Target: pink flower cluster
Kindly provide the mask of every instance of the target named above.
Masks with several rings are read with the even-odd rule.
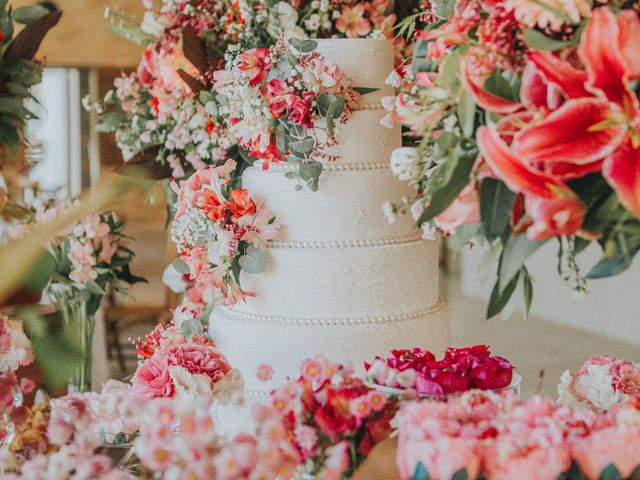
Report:
[[[96,448],[100,445],[100,441],[93,429],[95,418],[86,400],[77,396],[70,396],[59,400],[57,406],[52,410],[47,432],[48,448],[37,452],[32,452],[22,464],[17,457],[7,456],[0,459],[0,468],[5,468],[2,478],[7,480],[34,479],[88,480],[98,478],[109,480],[123,480],[129,477],[112,466],[112,461],[108,456],[95,453]]]
[[[628,478],[640,464],[640,404],[634,402],[618,407],[609,414],[598,414],[592,411],[582,411],[556,405],[551,400],[535,397],[524,403],[515,403],[506,395],[500,395],[490,392],[472,391],[464,394],[448,403],[430,401],[408,404],[402,408],[397,417],[399,433],[397,464],[402,479],[412,479],[416,470],[422,469],[434,480],[449,480],[465,471],[468,479],[485,478],[489,480],[556,480],[572,469],[581,471],[588,480],[598,480],[605,469],[616,468],[620,478]]]
[[[229,475],[222,478],[289,478],[297,465],[318,478],[333,479],[348,477],[366,457],[374,446],[391,433],[390,421],[397,411],[397,399],[388,399],[384,394],[368,387],[346,366],[332,363],[321,356],[303,361],[301,368],[301,376],[296,380],[290,380],[272,392],[269,404],[256,406],[254,414],[258,425],[258,440],[252,440],[242,437],[236,440],[218,461],[223,464],[238,465],[238,470],[229,470]],[[242,459],[251,448],[257,451],[251,457]],[[279,459],[272,463],[269,458]]]
[[[114,380],[109,380],[104,384],[101,392],[92,392],[73,394],[57,399],[51,400],[51,411],[50,438],[60,439],[56,443],[65,444],[74,434],[78,443],[78,435],[87,435],[87,443],[94,442],[114,444],[122,444],[129,443],[137,432],[145,414],[144,407],[147,400],[134,396],[131,385]],[[81,423],[76,422],[79,415],[82,419]]]
[[[245,260],[250,261],[252,274],[266,268],[266,256],[262,251],[268,241],[277,237],[279,226],[263,201],[253,200],[246,189],[233,189],[231,185],[231,174],[237,165],[231,159],[224,165],[200,170],[179,185],[174,185],[178,198],[172,229],[172,237],[178,247],[181,261],[187,266],[190,279],[198,290],[214,289],[221,292],[225,305],[231,305],[255,294],[243,290],[239,284],[239,271],[246,268]]]
[[[377,385],[395,388],[415,390],[420,395],[439,397],[454,393],[464,392],[472,389],[491,390],[501,389],[509,386],[512,380],[513,368],[509,361],[501,357],[491,356],[489,348],[486,344],[467,348],[448,348],[440,361],[431,352],[417,348],[409,350],[393,350],[386,359],[376,357],[372,364],[365,364],[368,378]]]
[[[611,355],[598,355],[589,358],[577,372],[564,371],[558,386],[558,403],[567,406],[577,407],[582,406],[604,411],[619,403],[623,403],[633,397],[640,398],[640,365]]]
[[[33,354],[30,342],[22,330],[11,326],[7,317],[0,314],[0,374],[16,370],[20,367],[25,366],[33,362]]]
[[[163,473],[163,478],[186,478],[202,480],[217,478],[214,460],[223,447],[222,439],[216,431],[214,420],[214,403],[208,398],[191,399],[177,398],[175,399],[157,399],[150,404],[148,414],[154,420],[143,424],[134,445],[135,451],[142,462],[150,471]]]
[[[302,159],[313,159],[318,157],[328,145],[335,143],[332,128],[324,130],[322,136],[317,134],[318,120],[326,117],[327,112],[320,111],[319,102],[321,98],[343,99],[344,105],[337,118],[346,120],[351,112],[359,108],[360,96],[352,87],[350,80],[337,66],[327,61],[316,51],[298,53],[282,38],[276,45],[270,48],[258,48],[245,51],[227,64],[226,69],[216,72],[214,89],[218,95],[218,111],[228,127],[229,133],[235,137],[242,148],[246,149],[253,158],[262,160],[265,169],[273,162],[283,162],[287,156],[297,156]],[[308,147],[296,144],[301,140],[312,142]]]
[[[172,323],[165,327],[159,325],[144,340],[139,342],[137,352],[140,362],[132,380],[134,394],[147,398],[161,398],[183,396],[194,398],[202,396],[214,396],[222,401],[235,401],[238,391],[243,389],[243,382],[238,372],[231,367],[226,359],[215,347],[213,343],[204,333],[194,333],[188,338],[183,334],[185,330]]]

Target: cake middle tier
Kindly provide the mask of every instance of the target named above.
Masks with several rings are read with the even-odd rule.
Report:
[[[439,293],[438,242],[414,239],[405,243],[362,247],[324,247],[268,248],[269,261],[267,270],[259,274],[241,273],[241,284],[244,290],[255,292],[257,296],[234,306],[233,311],[266,316],[275,316],[293,318],[361,318],[414,313],[437,302]]]
[[[279,241],[340,241],[363,240],[389,240],[403,238],[415,231],[416,225],[410,215],[398,215],[395,224],[389,224],[381,206],[385,201],[398,200],[404,195],[411,195],[411,188],[394,177],[389,169],[353,170],[327,170],[321,175],[319,192],[312,192],[305,188],[299,191],[295,191],[295,181],[287,178],[277,166],[267,171],[251,166],[243,173],[243,187],[247,189],[253,198],[266,198],[269,210],[281,225]],[[339,161],[334,166],[339,167]]]

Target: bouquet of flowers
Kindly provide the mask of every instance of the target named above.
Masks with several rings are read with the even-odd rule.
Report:
[[[68,431],[65,435],[71,436],[71,432],[79,427],[73,423],[74,413],[77,408],[86,408],[88,419],[82,427],[88,435],[93,434],[102,445],[126,445],[131,443],[136,435],[145,416],[145,405],[146,401],[133,395],[132,385],[114,380],[107,380],[103,386],[101,392],[90,392],[73,394],[51,400],[51,428],[56,428],[56,435],[62,435],[64,431]]]
[[[302,470],[319,478],[349,478],[375,445],[388,437],[391,432],[390,422],[397,410],[398,401],[368,387],[345,365],[334,364],[322,357],[316,357],[302,362],[301,375],[297,380],[291,380],[271,393],[269,405],[256,411],[259,430],[268,434],[275,429],[279,432],[276,438],[280,441],[287,439],[298,455]]]
[[[621,480],[633,478],[640,472],[640,412],[637,401],[618,406],[616,411],[609,415],[561,407],[546,399],[535,397],[524,403],[515,403],[506,396],[489,392],[471,391],[447,403],[429,401],[404,405],[397,417],[399,434],[397,464],[402,480],[431,478],[441,480],[484,478],[488,480],[518,479],[525,480],[555,480],[559,478],[596,480],[606,478]]]
[[[394,205],[395,213],[410,209],[416,220],[429,230],[436,225],[463,244],[470,240],[487,241],[500,253],[498,276],[487,312],[490,317],[501,311],[518,286],[524,293],[526,313],[532,300],[532,283],[524,260],[548,240],[556,239],[560,245],[559,268],[565,278],[573,282],[578,293],[587,288],[576,257],[594,240],[601,245],[604,255],[585,277],[600,278],[618,274],[627,268],[640,248],[640,202],[637,127],[639,104],[635,83],[640,73],[640,60],[631,46],[640,41],[638,12],[630,8],[636,2],[602,1],[595,2],[481,1],[429,2],[429,14],[438,20],[419,32],[412,65],[404,69],[405,77],[395,74],[389,80],[401,90],[398,96],[385,102],[391,118],[406,126],[418,145],[396,151],[392,162],[396,173],[416,187],[416,198]]]
[[[159,325],[143,339],[138,341],[136,351],[140,363],[132,379],[133,393],[144,398],[169,398],[185,396],[190,398],[211,397],[223,404],[236,403],[242,395],[244,384],[239,371],[233,369],[226,359],[215,347],[214,342],[205,334],[203,324],[193,311],[194,315],[184,315],[183,308],[178,308],[182,315],[174,315],[174,320],[165,326]]]
[[[93,333],[96,313],[108,288],[112,288],[119,293],[127,293],[123,284],[131,285],[145,280],[132,274],[130,270],[130,265],[134,257],[133,251],[128,248],[129,239],[122,231],[123,225],[113,212],[89,214],[57,234],[49,246],[47,260],[50,279],[46,287],[46,293],[59,309],[65,327],[69,330],[68,335],[76,339],[76,344],[83,358],[71,380],[71,384],[82,392],[90,389],[91,357]],[[42,207],[36,210],[30,223],[21,224],[10,230],[10,236],[15,239],[28,235],[34,223],[43,224],[51,222],[78,207],[78,202],[70,203],[62,203],[49,208]]]
[[[352,87],[350,79],[335,65],[327,61],[315,50],[318,42],[293,38],[286,42],[283,37],[272,48],[259,48],[246,51],[229,61],[225,69],[215,73],[214,91],[206,107],[211,111],[215,111],[225,123],[229,132],[248,153],[251,158],[263,160],[263,168],[268,169],[270,163],[287,161],[295,168],[287,173],[287,177],[302,179],[313,191],[317,190],[322,167],[319,159],[336,159],[323,151],[326,147],[335,144],[334,130],[336,121],[346,121],[352,112],[360,108],[360,92],[368,91]]]
[[[563,373],[558,388],[558,404],[574,407],[583,406],[605,411],[617,404],[626,402],[632,397],[640,398],[640,366],[632,362],[609,355],[599,355],[589,358],[577,372],[571,372],[567,370]]]
[[[414,391],[421,395],[432,397],[445,397],[450,394],[464,392],[472,389],[489,390],[496,390],[508,387],[512,383],[513,368],[509,361],[501,357],[491,355],[488,346],[481,345],[468,348],[448,348],[440,361],[431,352],[418,348],[407,350],[393,350],[387,358],[376,357],[372,364],[365,364],[368,380],[374,385],[396,389]]]
[[[259,273],[267,267],[267,257],[263,250],[267,241],[276,238],[279,226],[269,212],[264,201],[253,200],[246,189],[234,189],[231,174],[237,166],[232,159],[222,166],[205,168],[174,187],[178,195],[176,211],[172,227],[172,238],[177,245],[180,258],[173,264],[177,271],[188,274],[198,287],[220,290],[225,305],[231,305],[255,294],[243,290],[240,286],[240,271]]]
[[[115,132],[116,139],[125,159],[132,168],[128,170],[134,174],[136,169],[155,178],[181,178],[208,165],[223,161],[234,143],[206,110],[198,98],[199,91],[210,85],[213,71],[220,67],[228,44],[237,42],[243,31],[243,23],[237,2],[224,1],[193,0],[182,2],[163,0],[158,11],[149,8],[142,21],[130,18],[118,11],[107,10],[113,30],[126,38],[147,46],[141,61],[134,73],[120,76],[102,101],[94,102],[85,98],[85,107],[100,114],[100,131]]]

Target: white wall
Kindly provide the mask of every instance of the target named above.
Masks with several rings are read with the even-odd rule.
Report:
[[[570,287],[566,285],[557,273],[557,242],[551,242],[533,255],[527,264],[535,282],[532,314],[552,322],[574,327],[640,346],[640,260],[636,259],[631,268],[616,278],[589,281],[589,294],[582,298],[576,298]],[[487,302],[495,279],[482,279],[477,267],[485,250],[475,247],[472,249],[466,248],[460,253],[461,269],[461,282],[463,295]],[[598,247],[589,248],[581,257],[584,274],[597,261],[600,255]]]

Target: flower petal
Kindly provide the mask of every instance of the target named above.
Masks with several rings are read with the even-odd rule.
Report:
[[[640,218],[640,148],[634,148],[630,138],[625,143],[605,160],[603,167],[603,174],[609,183],[616,192],[622,205],[630,211],[637,217]]]
[[[589,89],[602,96],[620,105],[628,114],[635,115],[638,109],[637,100],[630,88],[628,81],[628,70],[618,42],[620,30],[616,17],[608,8],[601,8],[594,11],[582,37],[578,51],[588,73],[588,81]]]
[[[553,198],[546,198],[530,196],[525,198],[525,205],[526,211],[533,221],[532,225],[527,230],[527,236],[533,240],[543,240],[564,235],[571,236],[575,234],[581,227],[586,209],[584,204],[579,198],[574,195],[568,196],[560,196]]]
[[[505,99],[486,91],[483,87],[478,84],[473,77],[472,70],[473,59],[469,56],[460,60],[460,78],[465,89],[471,94],[478,105],[487,111],[502,114],[512,113],[522,108],[520,103]]]
[[[623,10],[617,17],[620,32],[619,39],[619,46],[623,57],[626,62],[626,66],[630,77],[634,79],[640,77],[640,48],[637,47],[640,45],[640,20],[636,12],[631,10]]]
[[[612,119],[619,110],[615,104],[603,100],[592,98],[570,100],[539,123],[522,130],[514,139],[514,151],[526,159],[528,163],[541,162],[551,163],[562,162],[582,165],[604,158],[616,149],[623,140],[627,127],[621,124],[602,126],[604,122]]]
[[[535,64],[539,72],[543,74],[549,82],[553,83],[564,93],[567,98],[578,98],[586,96],[590,96],[590,94],[585,88],[585,84],[587,80],[587,73],[574,67],[568,62],[559,58],[551,52],[547,51],[535,51],[529,54],[528,60]]]
[[[557,88],[554,88],[554,85],[549,83],[543,74],[537,68],[534,62],[527,62],[522,75],[522,82],[520,90],[520,97],[523,104],[530,109],[537,109],[544,108],[553,110],[557,108],[560,101]]]
[[[517,193],[527,193],[543,197],[555,197],[557,188],[567,188],[557,180],[545,174],[522,162],[508,147],[493,128],[484,126],[477,131],[477,140],[480,152],[482,156],[496,176],[502,180],[513,191]]]

